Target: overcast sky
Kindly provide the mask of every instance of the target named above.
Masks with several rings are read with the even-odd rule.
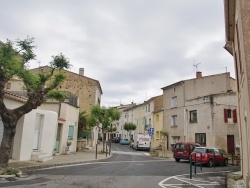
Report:
[[[72,65],[71,72],[79,73],[79,68],[85,68],[85,76],[98,80],[103,90],[102,105],[109,106],[114,106],[133,102],[139,104],[146,100],[163,93],[161,88],[179,81],[196,77],[194,64],[198,64],[197,70],[202,72],[203,76],[228,72],[234,77],[233,57],[223,48],[225,44],[224,15],[223,0],[71,0],[0,0],[0,40],[4,42],[8,39],[12,40],[26,38],[27,36],[35,38],[37,60],[29,65],[31,69],[39,66],[38,60],[41,66],[48,65],[52,55],[62,53],[69,58]]]

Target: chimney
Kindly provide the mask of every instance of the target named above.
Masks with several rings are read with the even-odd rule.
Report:
[[[84,68],[79,68],[79,75],[85,76],[84,75]]]
[[[202,78],[202,72],[198,71],[197,73],[196,71],[196,78]]]

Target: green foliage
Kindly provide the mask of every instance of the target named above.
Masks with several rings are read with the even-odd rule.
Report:
[[[67,147],[71,146],[72,142],[68,141],[67,142]]]
[[[124,130],[129,131],[136,130],[136,125],[130,122],[126,122],[124,125]]]
[[[120,112],[115,108],[107,108],[103,106],[104,107],[100,107],[100,105],[93,105],[91,108],[91,114],[87,119],[88,125],[92,126],[99,126],[99,124],[102,124],[102,129],[109,129],[111,125],[112,121],[119,120],[120,116]]]
[[[47,98],[50,98],[55,99],[59,101],[64,101],[67,97],[67,95],[63,92],[56,90],[53,90],[49,91],[47,95],[46,94]]]
[[[20,171],[14,168],[7,168],[5,169],[4,170],[1,174],[2,175],[16,175],[18,178],[19,176]]]
[[[170,133],[166,131],[162,131],[162,136],[163,136],[168,138],[169,134]]]
[[[61,52],[60,54],[56,56],[52,56],[52,60],[53,59],[50,63],[50,65],[51,67],[56,69],[60,69],[64,68],[68,69],[73,65],[70,65],[69,60],[69,59],[65,57]]]
[[[85,131],[89,130],[88,128],[87,121],[87,117],[88,117],[85,111],[84,112],[80,112],[79,114],[78,125],[78,138],[82,137],[83,139],[82,135],[83,135]]]
[[[111,127],[113,128],[109,127],[108,130],[108,132],[115,132],[117,130],[116,127]]]

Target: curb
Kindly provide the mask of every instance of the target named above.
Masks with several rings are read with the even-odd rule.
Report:
[[[78,164],[90,163],[99,162],[105,161],[110,158],[114,156],[112,155],[106,158],[100,159],[87,160],[75,162],[62,163],[52,164],[37,165],[33,166],[23,167],[19,167],[18,169],[24,172],[31,171],[39,169],[48,168],[50,167],[63,166]]]

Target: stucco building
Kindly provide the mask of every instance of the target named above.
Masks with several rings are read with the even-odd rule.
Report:
[[[164,131],[169,132],[169,145],[173,144],[179,141],[190,141],[199,143],[203,146],[216,147],[224,149],[229,153],[233,153],[238,152],[239,142],[237,118],[237,112],[236,87],[235,80],[231,78],[229,73],[226,73],[208,76],[203,77],[201,72],[197,72],[197,77],[193,79],[185,80],[170,85],[163,88],[163,103],[164,117],[163,121]]]
[[[235,69],[237,85],[237,98],[238,104],[239,120],[238,122],[239,126],[241,153],[241,169],[243,177],[247,187],[250,187],[250,130],[249,126],[250,118],[250,69],[250,0],[224,0],[225,25],[226,37],[226,43],[225,48],[234,58]]]

